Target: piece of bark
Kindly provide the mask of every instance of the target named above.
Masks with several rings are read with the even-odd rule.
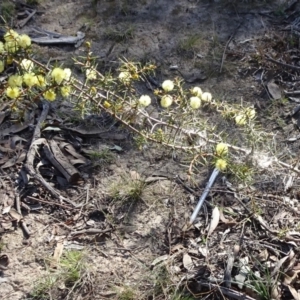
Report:
[[[60,171],[62,175],[66,178],[68,182],[73,183],[75,183],[80,177],[78,170],[70,163],[68,159],[64,156],[56,142],[53,140],[49,141],[50,147],[46,144],[44,145],[43,149],[48,159],[56,169]]]

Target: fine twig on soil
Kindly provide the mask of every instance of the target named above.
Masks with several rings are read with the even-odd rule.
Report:
[[[226,296],[230,297],[234,299],[241,300],[255,300],[255,299],[249,296],[235,290],[224,287],[221,286],[216,284],[199,281],[197,282],[202,286],[206,287],[220,290],[221,293]]]
[[[229,38],[225,46],[222,57],[219,73],[221,73],[223,68],[224,60],[225,62],[226,53],[229,43],[230,43],[237,32],[242,23],[239,23],[237,27],[235,29],[231,36]]]
[[[91,229],[87,229],[78,231],[71,232],[71,236],[83,234],[102,234],[107,233],[112,231],[112,229],[110,228],[102,230],[101,229],[89,228]]]
[[[268,55],[266,55],[266,58],[267,60],[279,65],[293,70],[300,71],[300,67],[299,67],[292,65],[280,62],[272,58]]]

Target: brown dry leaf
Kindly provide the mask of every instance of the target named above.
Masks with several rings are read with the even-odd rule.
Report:
[[[188,253],[184,253],[183,258],[183,265],[185,269],[190,270],[193,268],[193,263],[192,259]]]
[[[223,210],[218,211],[220,212],[220,219],[224,224],[233,225],[237,224],[238,223],[234,220],[230,220],[226,218],[225,217],[223,213]]]
[[[300,273],[300,270],[294,271],[294,270],[284,274],[284,281],[283,281],[285,285],[289,285],[293,283],[297,278],[299,273]]]
[[[72,165],[80,164],[84,164],[88,161],[85,159],[86,160],[80,159],[72,159],[70,160],[69,160]]]
[[[208,232],[208,236],[211,235],[218,225],[220,218],[220,213],[218,207],[216,207],[213,209],[212,216],[211,223],[210,223]]]
[[[70,154],[75,158],[83,160],[86,162],[87,160],[85,157],[78,153],[72,145],[68,143],[60,143],[60,145],[59,145],[61,149],[61,150],[65,150],[66,151]]]
[[[300,295],[296,290],[295,288],[289,285],[288,284],[289,291],[290,291],[292,295],[295,300],[300,300]]]
[[[17,159],[16,164],[18,164],[22,162],[26,159],[27,155],[27,152],[26,151],[22,151],[21,154],[20,153]]]
[[[57,242],[57,243],[56,247],[54,251],[53,257],[50,264],[50,268],[57,268],[60,258],[63,252],[64,245],[64,241],[61,241]]]
[[[170,255],[166,254],[164,255],[163,255],[159,257],[156,258],[151,264],[151,266],[155,266],[163,262],[169,258],[169,256]]]
[[[13,157],[13,158],[7,160],[1,167],[2,169],[9,168],[15,165],[17,160],[17,157]]]
[[[288,256],[286,256],[282,258],[276,263],[274,268],[271,274],[272,278],[277,274],[282,266],[285,262],[285,261],[291,257]]]
[[[11,208],[9,212],[9,214],[12,218],[18,222],[23,218],[22,215],[21,215],[13,208]]]
[[[16,135],[12,137],[10,143],[10,148],[12,149],[16,149],[16,143],[22,141],[27,142],[27,140],[17,135]]]
[[[134,171],[130,171],[130,176],[132,180],[139,180],[140,178],[140,174],[138,172]]]
[[[271,96],[274,100],[277,100],[281,98],[281,90],[279,86],[273,81],[275,80],[271,80],[267,85],[268,90]]]

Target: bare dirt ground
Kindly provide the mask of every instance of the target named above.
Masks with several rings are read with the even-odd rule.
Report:
[[[119,136],[113,134],[100,138],[79,136],[82,147],[97,152],[92,164],[81,169],[82,180],[76,185],[65,185],[60,175],[54,171],[45,175],[76,203],[85,205],[78,209],[64,203],[58,203],[35,181],[28,195],[46,201],[33,203],[31,211],[21,209],[31,236],[27,236],[15,220],[1,218],[0,265],[0,298],[12,300],[25,299],[206,299],[300,299],[299,287],[299,178],[287,169],[268,170],[255,174],[251,184],[245,185],[229,176],[218,179],[195,226],[187,230],[183,230],[210,174],[210,168],[202,167],[192,177],[188,175],[188,165],[181,156],[175,160],[172,152],[154,146],[139,152],[130,133],[123,129],[115,128]],[[285,95],[283,90],[297,90],[299,38],[289,31],[282,31],[299,16],[300,6],[289,1],[189,1],[185,0],[63,1],[38,1],[37,12],[20,31],[29,32],[35,27],[72,36],[78,31],[85,32],[85,41],[90,41],[101,72],[115,71],[121,58],[144,62],[150,61],[158,66],[155,79],[158,83],[178,76],[184,80],[187,87],[197,85],[213,94],[215,98],[232,103],[242,102],[254,105],[258,112],[257,123],[264,130],[275,135],[272,151],[288,164],[297,165],[299,152],[297,120],[297,95]],[[50,58],[71,66],[72,57],[82,54],[82,46],[76,49],[72,46],[35,46],[36,59],[46,63]],[[15,165],[8,168],[2,168],[0,180],[2,197],[0,203],[2,211],[15,197],[14,192],[21,168]],[[58,273],[54,258],[71,251],[82,253],[78,279],[68,282],[65,274]],[[83,122],[91,131],[103,120],[93,116],[83,121],[70,109],[70,103],[63,102],[52,109],[50,117],[63,119],[70,128]],[[216,229],[208,237],[207,230],[215,206],[219,207],[221,215]],[[230,132],[230,124],[217,119],[216,127]],[[287,68],[268,60],[268,56],[297,68]],[[286,180],[293,176],[293,183],[287,188]],[[209,111],[200,117],[214,118]],[[19,5],[15,12],[24,10],[24,6]],[[237,138],[232,128],[232,139]]]

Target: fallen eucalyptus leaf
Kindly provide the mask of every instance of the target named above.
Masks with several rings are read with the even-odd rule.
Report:
[[[211,222],[209,226],[208,234],[207,234],[208,236],[211,235],[218,225],[220,218],[220,213],[218,207],[216,207],[213,209]]]

